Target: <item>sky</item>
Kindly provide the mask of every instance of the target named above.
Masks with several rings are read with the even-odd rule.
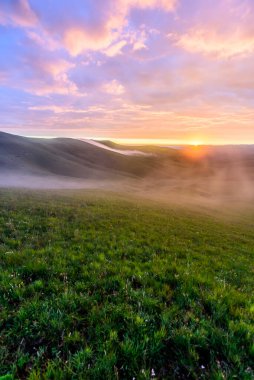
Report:
[[[209,144],[254,143],[254,0],[0,0],[0,130],[11,133],[30,136],[59,136],[89,138],[106,138],[123,140],[164,141],[172,143],[199,143]]]

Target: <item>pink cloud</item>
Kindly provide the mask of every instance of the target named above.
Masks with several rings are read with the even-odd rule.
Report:
[[[71,95],[76,96],[80,95],[77,87],[75,83],[70,80],[67,73],[72,66],[68,63],[64,61],[59,60],[54,62],[44,62],[42,65],[42,70],[48,74],[46,80],[40,80],[39,76],[30,83],[28,81],[27,91],[35,94],[39,96],[46,96],[52,94]]]
[[[34,30],[36,29],[30,30],[32,29],[27,30],[26,35],[27,33],[28,38],[41,48],[49,50],[49,51],[53,51],[58,49],[62,47],[61,46],[59,42],[53,38],[52,37],[46,30],[42,28],[38,28],[38,29]]]
[[[14,1],[3,0],[4,5],[0,9],[0,23],[6,25],[13,25],[28,28],[26,32],[29,38],[34,41],[37,45],[52,51],[57,50],[63,47],[74,57],[86,51],[104,51],[105,54],[112,57],[121,53],[122,49],[125,45],[121,36],[122,31],[128,24],[128,17],[131,10],[134,9],[158,8],[166,11],[170,11],[174,10],[179,0],[108,0],[99,6],[96,2],[93,5],[94,15],[88,20],[84,20],[76,13],[65,15],[61,21],[52,23],[52,20],[43,19],[42,17],[38,18],[36,14],[29,4],[29,0],[12,0]],[[134,51],[146,48],[144,37],[134,42]],[[60,16],[60,8],[57,8]]]
[[[123,47],[127,45],[127,41],[125,40],[121,40],[118,42],[113,44],[107,48],[104,52],[107,56],[112,57],[116,56],[117,55],[122,54],[122,51]]]
[[[189,20],[190,27],[184,32],[173,33],[169,34],[169,38],[178,46],[191,53],[200,53],[215,58],[225,59],[226,58],[247,56],[254,53],[254,29],[253,25],[254,11],[253,1],[245,0],[240,1],[234,0],[226,0],[218,3],[215,7],[206,9],[207,8],[200,9],[198,21],[194,18]]]
[[[133,48],[134,51],[142,50],[143,49],[147,49],[146,43],[147,39],[147,35],[145,30],[143,30],[139,33],[135,33],[132,38]]]
[[[116,80],[112,80],[112,81],[107,83],[102,86],[102,90],[107,93],[113,95],[122,95],[125,91],[124,86]]]
[[[141,9],[148,8],[160,8],[166,11],[172,11],[176,6],[178,2],[178,0],[121,0],[122,5],[124,6],[124,5],[128,8],[143,8]]]
[[[50,76],[46,77],[32,76],[30,78],[26,78],[19,82],[19,87],[25,91],[34,95],[47,97],[47,96],[55,94],[64,95],[79,96],[81,95],[78,90],[76,84],[71,81],[66,73],[61,73],[54,77]],[[15,83],[10,84],[15,88]]]
[[[18,103],[16,99],[20,96],[20,109],[28,108],[24,118],[24,125],[46,125],[51,129],[58,125],[65,129],[85,128],[85,121],[97,136],[105,133],[128,134],[138,137],[143,135],[171,137],[173,128],[182,131],[213,128],[220,130],[237,124],[244,130],[253,128],[253,106],[254,76],[253,61],[254,53],[253,0],[220,0],[214,7],[212,0],[203,1],[180,1],[176,10],[177,0],[111,0],[89,1],[78,0],[73,2],[48,0],[30,2],[34,8],[30,8],[28,0],[0,0],[0,23],[5,24],[3,38],[10,33],[8,44],[3,44],[0,66],[0,82],[11,89],[19,89],[12,98],[13,103]],[[3,89],[2,103],[8,102],[9,94]],[[21,30],[11,26],[20,26]],[[8,111],[8,117],[13,113]]]
[[[32,27],[36,25],[38,21],[37,17],[35,13],[30,6],[28,0],[16,0],[5,4],[1,4],[0,13],[0,24],[6,25],[10,24],[22,27]]]
[[[86,50],[100,50],[106,48],[111,44],[112,40],[112,36],[109,29],[105,27],[102,31],[95,32],[81,27],[72,27],[65,30],[64,34],[63,41],[65,47],[69,52],[72,56],[76,56]]]
[[[178,2],[177,0],[117,0],[112,3],[107,12],[104,12],[104,16],[99,23],[93,26],[79,25],[66,26],[63,32],[63,44],[72,56],[76,56],[87,50],[104,50],[107,55],[112,56],[119,54],[122,48],[125,44],[122,40],[118,41],[119,38],[123,29],[127,24],[128,15],[130,10],[134,8],[139,8],[143,9],[148,8],[160,8],[166,11],[172,11],[176,6]],[[134,50],[145,48],[144,38],[139,39],[141,40],[135,42]]]
[[[0,84],[4,84],[7,78],[7,73],[5,72],[0,71]]]
[[[68,71],[76,66],[72,63],[60,58],[43,56],[39,55],[37,56],[31,53],[23,57],[22,62],[23,67],[27,69],[21,79],[19,75],[19,69],[14,68],[12,71],[9,71],[9,76],[7,79],[9,86],[14,88],[18,87],[32,94],[39,96],[46,96],[54,94],[81,96],[75,83],[70,80]]]
[[[29,110],[36,111],[48,111],[52,112],[56,114],[74,113],[83,114],[87,114],[89,111],[89,109],[86,110],[82,109],[77,109],[72,107],[68,107],[56,105],[43,105],[41,106],[33,106],[29,107]]]
[[[204,29],[195,28],[182,35],[176,38],[176,45],[184,49],[189,52],[194,53],[199,53],[216,57],[223,58],[227,58],[235,56],[252,54],[254,51],[254,35],[249,35],[245,34],[244,30],[237,29],[228,33],[224,34],[217,31],[213,28],[209,29]]]
[[[51,60],[47,59],[49,60],[41,60],[37,61],[37,65],[44,71],[48,73],[53,77],[57,77],[67,73],[66,72],[75,67],[75,64],[69,62],[63,59],[57,59]]]

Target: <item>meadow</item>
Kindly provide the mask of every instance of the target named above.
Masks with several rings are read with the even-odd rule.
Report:
[[[254,379],[254,275],[253,271],[254,245],[254,213],[248,212],[239,218],[224,218],[204,212],[132,198],[107,193],[87,191],[18,191],[0,190],[0,380],[23,379],[35,380],[60,379],[211,379],[215,380],[232,379]]]

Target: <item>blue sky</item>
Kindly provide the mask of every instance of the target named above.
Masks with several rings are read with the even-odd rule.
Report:
[[[206,143],[254,143],[254,26],[254,4],[252,0],[191,0],[42,0],[0,0],[0,129],[7,132],[26,135],[140,139],[167,139],[173,143],[198,141]]]

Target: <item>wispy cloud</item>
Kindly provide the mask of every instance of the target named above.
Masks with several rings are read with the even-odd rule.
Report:
[[[29,0],[2,0],[0,6],[0,24],[4,25],[8,25],[8,24],[21,27],[34,27],[38,23],[38,19],[35,12],[33,10],[30,5]]]

